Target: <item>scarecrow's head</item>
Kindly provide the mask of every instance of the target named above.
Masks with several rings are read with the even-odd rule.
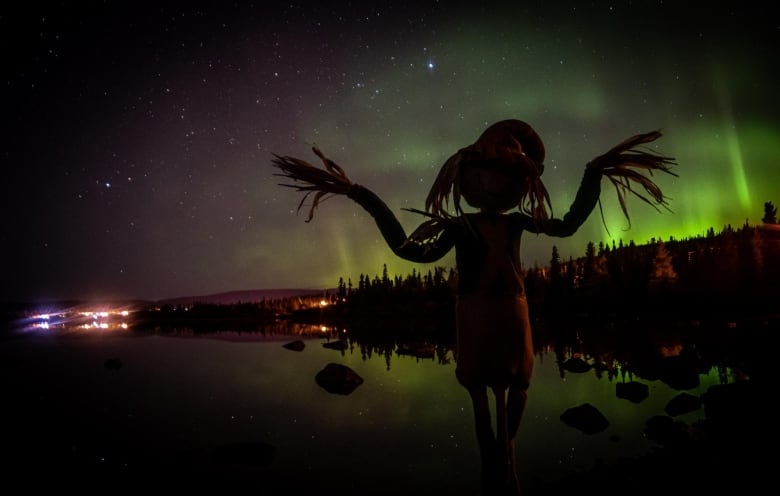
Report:
[[[546,207],[546,192],[540,178],[544,168],[543,163],[545,152],[543,143],[531,126],[522,121],[511,119],[498,122],[487,128],[473,144],[458,151],[443,166],[426,202],[426,207],[436,214],[445,215],[443,205],[449,202],[449,195],[452,194],[456,212],[460,212],[459,200],[461,195],[470,206],[489,212],[503,212],[517,207],[538,219],[547,217]]]

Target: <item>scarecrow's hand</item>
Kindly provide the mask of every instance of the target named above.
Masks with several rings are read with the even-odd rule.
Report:
[[[298,206],[299,211],[309,196],[314,194],[309,210],[307,222],[311,221],[315,210],[322,200],[326,199],[329,195],[348,195],[352,189],[353,183],[346,175],[341,167],[323,155],[321,151],[315,146],[312,151],[323,161],[324,169],[316,167],[303,160],[294,157],[273,155],[272,165],[281,171],[275,175],[292,180],[292,183],[280,183],[280,185],[292,188],[305,193]]]
[[[630,219],[627,211],[626,194],[632,194],[657,209],[663,207],[668,209],[667,200],[661,189],[651,178],[655,172],[663,172],[674,176],[678,176],[670,169],[675,165],[674,158],[657,154],[651,151],[641,151],[637,146],[652,142],[661,137],[660,130],[631,136],[604,154],[597,157],[587,164],[587,170],[597,170],[615,186],[621,209],[630,224]]]
[[[597,170],[603,173],[605,169],[613,168],[619,164],[622,160],[619,153],[608,152],[591,160],[586,166],[587,169]]]
[[[324,165],[326,170],[332,175],[336,176],[346,182],[350,182],[345,173],[343,169],[337,164],[323,154],[319,148],[316,145],[312,147],[313,152],[320,158]]]

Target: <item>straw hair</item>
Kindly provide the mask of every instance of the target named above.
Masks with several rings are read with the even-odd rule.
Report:
[[[323,162],[325,169],[320,169],[303,160],[288,156],[280,156],[273,153],[272,165],[282,172],[273,175],[292,179],[294,184],[280,183],[281,186],[289,187],[305,193],[298,206],[297,211],[301,210],[307,198],[314,192],[314,196],[310,206],[306,222],[310,222],[313,218],[314,212],[321,202],[333,195],[340,194],[344,195],[348,193],[353,184],[340,166],[323,155],[319,148],[315,145],[311,149]]]
[[[621,209],[630,226],[630,217],[627,210],[626,197],[631,194],[660,211],[660,207],[670,210],[668,206],[668,198],[663,193],[661,189],[651,178],[655,171],[666,173],[678,177],[670,168],[675,165],[674,158],[660,155],[650,151],[641,151],[634,148],[653,141],[663,136],[659,129],[651,132],[634,135],[628,138],[605,153],[591,161],[586,167],[599,169],[602,174],[608,178],[615,188]]]

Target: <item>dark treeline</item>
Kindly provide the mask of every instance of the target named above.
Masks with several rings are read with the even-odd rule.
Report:
[[[726,319],[753,316],[768,316],[776,308],[780,297],[780,225],[751,226],[746,223],[738,230],[727,224],[718,234],[711,227],[705,235],[686,239],[652,240],[644,245],[613,243],[609,245],[588,243],[583,256],[562,261],[554,246],[549,266],[532,268],[526,272],[527,291],[533,307],[546,316],[561,315],[561,309],[568,309],[570,314],[641,316],[667,318],[671,316],[704,319],[709,317]]]
[[[414,336],[442,337],[451,335],[454,323],[454,307],[457,276],[455,269],[438,266],[430,268],[424,273],[415,269],[404,277],[389,275],[385,264],[380,275],[371,276],[360,273],[357,285],[353,285],[352,280],[340,278],[336,290],[330,297],[330,304],[324,307],[305,309],[296,312],[293,317],[301,321],[323,322],[328,325],[349,328],[351,334],[372,333],[379,331],[391,331],[393,335],[400,338]]]
[[[582,256],[564,260],[553,245],[549,264],[523,269],[533,318],[547,320],[575,320],[664,319],[674,318],[729,321],[742,318],[774,318],[780,297],[780,226],[770,214],[776,210],[769,201],[765,206],[765,223],[759,226],[744,225],[737,229],[727,224],[719,233],[710,227],[704,235],[682,239],[654,239],[642,246],[632,242],[588,243]],[[350,277],[339,279],[337,288],[317,294],[232,304],[197,303],[190,305],[169,305],[149,307],[136,314],[139,324],[167,328],[186,327],[213,330],[227,325],[236,330],[261,330],[274,321],[288,319],[303,323],[349,328],[351,333],[385,330],[412,335],[451,333],[453,327],[455,292],[458,274],[454,268],[436,266],[424,271],[414,270],[405,276],[388,274],[386,264],[379,275],[359,274],[355,281]]]
[[[711,227],[705,235],[685,239],[651,240],[648,244],[622,243],[588,243],[582,256],[563,260],[553,245],[549,265],[525,268],[526,289],[532,311],[540,318],[586,318],[607,319],[627,317],[663,318],[728,319],[752,316],[767,316],[776,308],[780,297],[780,225],[751,226],[746,223],[738,230],[727,224],[719,234]],[[404,321],[404,325],[446,323],[453,303],[457,276],[454,268],[435,267],[425,274],[415,271],[404,277],[388,275],[385,266],[381,275],[369,276],[360,273],[357,288],[341,279],[334,300],[343,304],[329,307],[325,313],[352,319],[391,322]]]
[[[238,331],[264,331],[275,328],[277,321],[289,318],[301,310],[315,307],[320,308],[324,302],[331,302],[328,293],[281,298],[264,299],[258,302],[240,302],[232,304],[222,304],[203,302],[195,302],[191,304],[155,304],[149,305],[134,313],[134,326],[168,331],[184,329],[207,332],[223,330],[227,328]]]

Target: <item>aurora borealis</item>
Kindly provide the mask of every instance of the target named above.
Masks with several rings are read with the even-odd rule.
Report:
[[[536,129],[548,148],[544,179],[556,214],[562,215],[571,203],[586,163],[632,134],[661,128],[664,136],[652,145],[657,152],[676,158],[678,177],[657,176],[673,212],[658,212],[635,198],[629,199],[630,230],[607,180],[602,181],[603,224],[598,208],[576,235],[566,239],[525,236],[522,257],[526,265],[547,264],[553,244],[565,258],[583,255],[587,242],[697,236],[711,227],[760,223],[765,200],[780,204],[780,133],[777,58],[780,18],[760,2],[483,2],[465,7],[456,2],[265,2],[136,4],[107,1],[1,8],[3,137],[0,152],[3,174],[2,300],[41,300],[59,298],[161,298],[255,288],[334,287],[341,276],[356,281],[360,273],[376,274],[386,262],[390,273],[406,274],[418,266],[393,258],[369,215],[343,197],[323,202],[311,223],[295,211],[301,196],[279,185],[270,165],[272,152],[317,161],[310,148],[315,143],[353,179],[382,197],[410,232],[422,218],[401,208],[420,208],[441,164],[456,150],[473,142],[487,125],[506,118],[524,119]],[[452,266],[452,253],[436,265]]]

